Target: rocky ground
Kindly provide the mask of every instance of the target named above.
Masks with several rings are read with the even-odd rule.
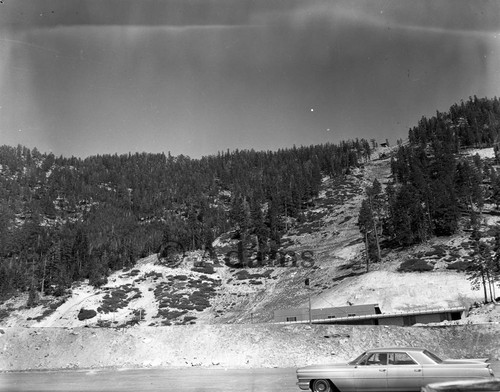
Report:
[[[230,368],[293,367],[310,364],[339,362],[352,359],[367,348],[389,346],[423,346],[443,357],[460,358],[490,357],[493,361],[500,359],[500,324],[485,325],[469,325],[441,327],[407,327],[296,325],[250,324],[232,325],[200,325],[157,327],[132,327],[123,329],[99,328],[1,328],[0,333],[0,371],[51,369],[94,368],[119,367],[129,368],[202,366],[207,367]]]

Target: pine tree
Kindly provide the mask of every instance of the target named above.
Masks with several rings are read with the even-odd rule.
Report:
[[[484,303],[488,303],[488,295],[487,288],[490,282],[488,275],[488,266],[491,262],[491,249],[488,244],[481,240],[481,235],[476,226],[471,235],[471,241],[473,244],[473,248],[471,251],[472,261],[467,271],[468,278],[471,283],[473,289],[478,290],[482,287],[484,294]]]
[[[403,185],[397,192],[393,201],[391,221],[394,232],[394,239],[399,245],[408,246],[422,241],[427,238],[428,232],[425,216],[425,210],[416,190],[412,185]]]
[[[39,294],[34,284],[32,284],[29,289],[28,299],[27,302],[26,306],[29,308],[35,307],[38,305],[39,301]]]
[[[482,177],[480,170],[476,165],[470,165],[467,160],[457,164],[457,171],[455,179],[455,189],[457,189],[457,195],[467,207],[470,213],[474,211],[474,206],[478,206],[481,211],[484,201],[483,194],[481,189]]]
[[[259,202],[255,200],[252,204],[251,208],[251,212],[252,224],[254,232],[257,238],[257,259],[260,261],[264,260],[264,256],[267,252],[266,246],[269,236],[269,231],[265,224],[263,215],[262,208]]]
[[[492,253],[488,267],[489,269],[490,281],[493,294],[492,299],[496,300],[496,296],[495,289],[496,283],[500,278],[500,229],[496,227],[495,231],[494,238],[491,245],[491,251]]]
[[[455,233],[458,228],[458,221],[459,215],[457,209],[457,205],[453,185],[449,183],[447,184],[437,180],[431,183],[430,187],[432,198],[430,207],[432,219],[434,226],[434,234],[438,236],[447,236]]]
[[[283,229],[283,225],[281,221],[279,207],[278,202],[275,197],[268,203],[268,207],[266,219],[266,226],[268,226],[270,239],[279,245],[281,234],[281,230]]]

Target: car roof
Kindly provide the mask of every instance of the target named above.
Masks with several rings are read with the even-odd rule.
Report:
[[[420,352],[425,351],[425,349],[420,347],[383,347],[381,348],[375,348],[367,350],[365,351],[368,352]]]

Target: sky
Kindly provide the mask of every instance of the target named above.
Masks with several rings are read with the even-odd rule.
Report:
[[[361,138],[394,144],[399,139],[406,139],[410,128],[423,116],[429,117],[471,96],[488,97],[500,96],[500,1],[474,0],[38,0],[1,0],[0,5],[0,145],[22,145],[55,155],[85,157],[100,154],[121,154],[140,152],[181,154],[196,158],[234,149],[274,150]]]

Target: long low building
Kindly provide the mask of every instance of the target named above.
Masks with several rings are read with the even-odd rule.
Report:
[[[444,321],[460,320],[466,312],[466,307],[461,307],[419,310],[402,312],[381,313],[378,304],[369,304],[367,305],[357,305],[342,307],[338,307],[315,309],[302,308],[288,309],[282,309],[274,311],[274,321],[277,323],[301,323],[328,324],[346,324],[369,325],[385,325],[408,326],[419,324],[438,323]]]
[[[323,308],[310,309],[312,320],[321,319],[334,319],[358,316],[381,314],[378,304],[368,304],[364,305],[356,305],[340,307]],[[274,321],[279,322],[309,321],[309,308],[292,308],[290,309],[282,309],[274,311]]]

